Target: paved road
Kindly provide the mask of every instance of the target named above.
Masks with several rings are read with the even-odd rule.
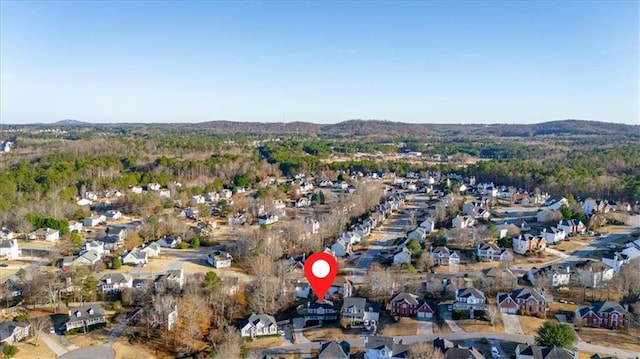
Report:
[[[522,335],[507,333],[464,332],[462,333],[440,333],[436,335],[426,335],[407,336],[395,337],[399,340],[402,339],[405,344],[413,344],[419,342],[426,342],[431,341],[438,337],[450,340],[466,341],[473,339],[480,339],[485,338],[489,340],[506,341],[520,343],[534,343],[535,339],[533,336]],[[621,359],[635,359],[638,355],[636,352],[605,346],[594,345],[583,342],[579,342],[577,346],[579,350],[584,351],[594,352],[607,355],[616,355]],[[319,342],[312,342],[310,343],[300,344],[267,349],[262,351],[262,355],[273,355],[293,353],[308,352],[312,349],[319,347]],[[364,338],[351,338],[346,340],[353,347],[364,345]]]
[[[517,315],[513,314],[502,313],[501,316],[502,314],[503,323],[505,332],[510,333],[523,335],[524,333],[519,319]]]

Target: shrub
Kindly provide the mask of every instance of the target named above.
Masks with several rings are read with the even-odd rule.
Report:
[[[179,249],[185,249],[189,248],[189,244],[185,242],[181,242],[178,246]]]
[[[542,312],[537,312],[535,316],[540,319],[546,319],[546,313]]]
[[[531,313],[527,310],[525,309],[521,309],[519,310],[518,311],[518,315],[520,315],[529,316],[530,314]]]
[[[4,357],[7,358],[11,358],[16,355],[16,354],[18,350],[16,346],[11,345],[4,343],[3,345],[2,352]]]
[[[453,310],[452,313],[452,318],[455,320],[465,319],[469,319],[470,317],[470,312],[467,310]]]

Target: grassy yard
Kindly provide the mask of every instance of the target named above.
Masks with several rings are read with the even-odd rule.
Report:
[[[390,319],[385,318],[381,322],[378,328],[378,330],[382,336],[401,336],[416,335],[417,331],[417,322],[410,318],[401,318],[398,322],[394,322]]]
[[[488,323],[490,322],[479,320],[471,319],[461,320],[457,320],[456,323],[466,332],[485,332],[500,333],[504,333],[504,327],[501,318],[496,318],[493,326]]]
[[[612,346],[640,353],[640,331],[632,329],[629,333],[604,329],[586,328],[581,328],[577,333],[583,341],[593,344],[607,346]]]
[[[582,240],[578,240],[572,237],[570,241],[562,241],[555,245],[549,247],[565,253],[570,253],[585,246],[588,242],[589,241]]]
[[[18,351],[15,358],[29,358],[50,359],[54,359],[58,356],[46,345],[42,339],[39,339],[36,345],[35,340],[31,339],[27,341],[16,344]]]
[[[577,309],[578,305],[576,304],[561,303],[556,301],[556,302],[549,303],[549,311],[554,313],[565,312],[573,312]]]
[[[84,347],[95,346],[103,345],[108,338],[112,328],[112,327],[109,323],[108,326],[90,331],[89,333],[83,334],[79,334],[67,335],[66,338],[72,343],[80,347]]]
[[[115,359],[135,359],[144,358],[167,359],[174,358],[174,356],[164,352],[155,350],[148,345],[139,345],[141,344],[134,345],[130,344],[126,338],[121,337],[113,343],[112,347],[116,353]]]
[[[304,330],[304,335],[308,340],[313,341],[329,341],[333,340],[337,341],[341,341],[348,338],[355,338],[360,336],[360,329],[344,330],[336,325],[331,327],[313,328]]]
[[[277,347],[281,345],[283,340],[279,334],[275,336],[259,337],[250,341],[245,341],[245,345],[249,350],[258,349],[262,349],[274,347]]]
[[[433,325],[433,330],[434,334],[445,333],[451,333],[453,332],[449,326],[445,323],[443,322],[442,326],[439,326],[435,321]]]
[[[540,319],[536,317],[530,316],[518,316],[522,328],[525,335],[530,335],[535,336],[538,328],[543,325],[546,319]]]

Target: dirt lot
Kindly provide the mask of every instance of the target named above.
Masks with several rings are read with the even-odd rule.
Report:
[[[410,318],[401,318],[396,324],[389,319],[383,318],[380,323],[378,330],[382,336],[399,336],[416,335],[417,331],[417,322]]]
[[[487,332],[504,333],[504,328],[501,317],[496,319],[492,327],[488,322],[484,321],[471,319],[463,320],[457,320],[456,323],[466,332]]]
[[[528,316],[518,316],[522,328],[525,335],[530,335],[535,336],[538,328],[543,325],[546,320],[544,319],[540,319],[536,317]]]
[[[42,339],[39,339],[36,347],[35,342],[32,338],[29,342],[22,342],[17,345],[18,351],[15,357],[18,358],[45,359],[54,359],[58,356],[46,345]]]
[[[577,238],[574,237],[569,241],[562,241],[557,244],[551,246],[549,247],[555,249],[564,253],[570,253],[585,246],[586,245],[591,241],[575,239]]]
[[[613,342],[615,347],[640,353],[640,331],[633,329],[628,333],[604,329],[586,328],[581,328],[577,333],[582,340],[588,343],[606,346],[611,346]]]

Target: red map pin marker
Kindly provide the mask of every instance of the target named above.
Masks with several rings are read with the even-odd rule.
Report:
[[[334,280],[338,272],[338,265],[336,259],[331,254],[324,252],[318,252],[311,255],[305,262],[304,269],[305,275],[311,287],[318,298],[318,300],[324,300],[324,297]]]

